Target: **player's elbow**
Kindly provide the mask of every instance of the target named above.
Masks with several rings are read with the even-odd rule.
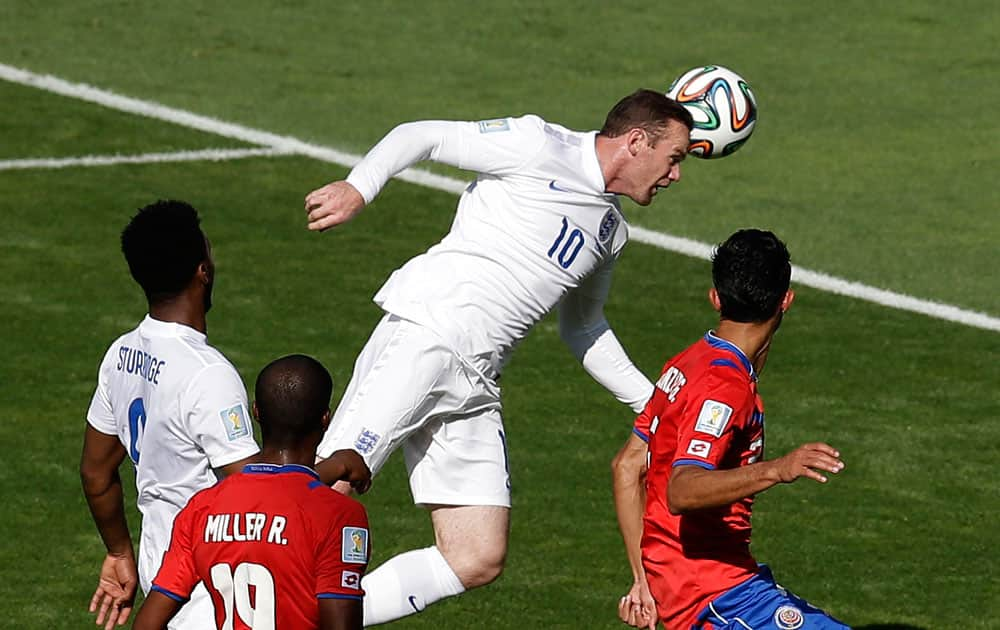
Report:
[[[98,465],[85,461],[81,461],[79,472],[80,473],[81,483],[85,496],[99,496],[107,492],[108,490],[115,481],[116,471],[110,470],[103,466]]]
[[[670,513],[675,516],[686,514],[695,509],[694,504],[686,497],[682,493],[676,492],[671,487],[668,491],[667,504]]]
[[[683,474],[679,475],[675,472],[670,481],[667,492],[667,504],[669,512],[675,516],[686,514],[702,507],[697,502],[696,498],[692,492],[691,485]]]
[[[627,448],[619,451],[614,457],[611,462],[611,471],[615,486],[635,484],[641,482],[645,473],[645,463],[642,457]]]

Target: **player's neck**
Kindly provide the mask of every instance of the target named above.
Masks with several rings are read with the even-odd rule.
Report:
[[[760,372],[766,362],[770,344],[776,328],[773,321],[758,323],[743,323],[722,319],[714,330],[716,336],[737,346],[752,363],[756,372]]]
[[[157,320],[185,325],[205,334],[207,329],[206,314],[203,299],[199,296],[195,297],[187,293],[183,293],[171,299],[149,304],[149,315]]]
[[[269,448],[266,444],[258,456],[258,460],[265,463],[281,465],[287,465],[291,464],[303,466],[310,468],[314,466],[316,459],[315,448]]]
[[[620,183],[618,177],[624,157],[625,148],[622,143],[614,138],[610,138],[598,134],[595,139],[595,151],[605,184],[605,192],[619,194],[618,188]]]

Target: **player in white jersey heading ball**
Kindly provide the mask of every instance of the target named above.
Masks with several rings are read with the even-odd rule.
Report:
[[[127,454],[136,468],[137,502],[142,518],[138,563],[138,583],[147,593],[168,546],[174,517],[195,493],[214,484],[219,476],[239,471],[259,450],[253,437],[244,384],[234,367],[220,352],[206,343],[206,314],[210,307],[214,277],[214,262],[195,209],[180,201],[160,201],[140,209],[121,234],[121,246],[133,277],[147,295],[149,313],[136,328],[122,335],[110,346],[100,366],[97,388],[88,412],[81,467],[84,492],[107,552],[90,610],[98,612],[98,622],[125,624],[136,588],[136,562],[125,518],[119,467]],[[211,599],[201,585],[170,627],[215,629]]]
[[[508,540],[510,488],[498,377],[512,349],[558,303],[561,335],[589,373],[621,401],[639,413],[654,389],[649,380],[633,365],[602,314],[614,264],[627,240],[627,226],[617,198],[621,194],[647,206],[657,191],[680,179],[680,163],[687,155],[692,119],[683,107],[657,91],[639,90],[613,106],[601,131],[575,132],[532,115],[475,122],[426,121],[401,124],[384,137],[346,177],[310,193],[305,200],[310,230],[324,230],[346,222],[372,201],[390,178],[416,162],[429,159],[479,173],[461,196],[452,229],[441,242],[395,271],[373,299],[386,312],[356,362],[354,373],[318,452],[324,458],[338,449],[354,448],[377,473],[392,451],[403,445],[414,502],[430,509],[437,545],[395,556],[364,578],[366,625],[376,625],[418,612],[435,601],[493,581],[503,569]]]

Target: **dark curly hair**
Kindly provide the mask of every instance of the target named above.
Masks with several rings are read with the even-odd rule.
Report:
[[[791,273],[790,256],[785,244],[771,232],[755,229],[745,229],[737,232],[716,248],[712,261],[713,282],[720,299],[722,318],[738,322],[763,322],[775,315],[789,286]]]
[[[124,229],[121,235],[121,248],[129,267],[132,276],[142,288],[151,303],[176,296],[189,284],[199,265],[208,258],[208,248],[196,209],[184,202],[173,200],[161,200],[141,208]]]

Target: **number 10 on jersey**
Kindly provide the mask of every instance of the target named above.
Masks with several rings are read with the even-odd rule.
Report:
[[[567,233],[569,229],[569,221],[563,216],[562,221],[561,230],[548,251],[547,256],[557,261],[563,269],[568,269],[579,253],[584,243],[584,235],[580,229],[574,228]]]

